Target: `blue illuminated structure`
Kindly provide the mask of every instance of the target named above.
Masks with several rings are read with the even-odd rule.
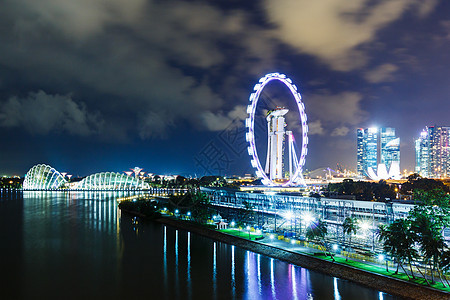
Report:
[[[86,177],[82,180],[74,184],[73,189],[80,190],[126,190],[145,189],[149,189],[149,185],[142,180],[135,177],[128,176],[124,174],[117,173],[111,172],[103,172],[90,175]]]
[[[109,172],[105,172],[93,174],[86,177],[80,181],[71,183],[66,180],[62,174],[50,166],[42,164],[39,164],[32,167],[25,176],[23,187],[24,190],[60,190],[64,189],[79,190],[137,190],[150,189],[149,184],[138,178],[119,173]]]
[[[39,164],[34,166],[29,170],[25,176],[23,184],[23,190],[54,190],[59,189],[64,186],[67,182],[61,174],[56,170],[50,166],[43,164]]]

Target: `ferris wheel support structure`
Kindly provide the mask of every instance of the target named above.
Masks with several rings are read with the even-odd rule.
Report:
[[[251,164],[255,171],[256,176],[262,178],[262,184],[270,186],[283,186],[306,185],[302,173],[303,167],[305,163],[305,158],[307,154],[307,150],[308,138],[307,133],[308,131],[307,118],[304,105],[301,100],[301,96],[291,79],[287,78],[286,75],[278,73],[270,73],[263,76],[254,87],[254,91],[249,98],[250,103],[247,108],[248,117],[245,122],[246,128],[246,140],[248,143],[248,152],[251,157]],[[292,144],[290,151],[290,176],[289,181],[283,183],[279,183],[272,180],[267,176],[266,172],[262,167],[257,151],[255,141],[255,114],[259,98],[265,86],[270,82],[275,80],[279,81],[287,86],[294,98],[298,108],[302,131],[302,143],[300,159],[297,161],[295,152]],[[294,166],[294,170],[292,170],[292,165]],[[293,139],[293,136],[288,139]]]

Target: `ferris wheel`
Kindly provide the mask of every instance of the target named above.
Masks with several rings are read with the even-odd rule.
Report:
[[[246,140],[248,143],[248,152],[251,157],[251,164],[255,171],[256,176],[261,178],[264,185],[273,186],[281,186],[306,185],[302,173],[303,167],[305,163],[305,158],[307,154],[307,150],[308,138],[307,133],[308,131],[307,118],[304,105],[301,100],[301,96],[292,80],[283,74],[275,73],[270,73],[263,76],[255,86],[249,98],[250,103],[247,108],[248,117],[245,122],[246,128]],[[273,180],[267,170],[267,162],[265,170],[263,169],[257,152],[255,140],[255,114],[259,98],[266,85],[272,81],[279,81],[286,85],[294,98],[297,105],[302,129],[302,142],[300,158],[298,160],[293,145],[294,138],[292,132],[285,132],[288,134],[289,146],[290,176],[288,181],[281,181]]]

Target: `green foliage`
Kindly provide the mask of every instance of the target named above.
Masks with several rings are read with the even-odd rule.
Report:
[[[406,260],[409,262],[418,257],[418,252],[413,246],[416,240],[416,237],[412,227],[411,221],[407,219],[397,219],[392,224],[385,226],[380,226],[379,236],[380,240],[384,242],[384,250],[397,260],[400,264],[401,263]]]
[[[437,206],[441,209],[449,210],[450,195],[442,189],[437,188],[430,190],[414,190],[414,198],[417,205],[422,206]]]
[[[381,180],[380,182],[376,183],[375,182],[357,181],[356,182],[351,179],[344,179],[342,183],[330,183],[328,186],[328,192],[330,195],[335,194],[342,196],[354,196],[358,200],[363,200],[370,201],[374,200],[381,201],[385,201],[386,198],[392,199],[396,198],[395,186],[387,184],[386,181]]]
[[[118,207],[121,209],[128,211],[135,212],[145,215],[146,218],[153,219],[161,217],[161,215],[159,212],[160,207],[157,201],[141,200],[132,201],[130,200],[126,200],[128,201],[123,201],[119,203]]]
[[[169,199],[169,208],[173,209],[178,209],[185,212],[190,211],[191,213],[191,217],[196,221],[200,223],[204,223],[210,218],[214,211],[210,206],[210,202],[208,196],[204,193],[192,191],[180,196],[171,196]]]
[[[306,237],[311,240],[315,240],[316,239],[320,240],[324,240],[328,232],[327,227],[325,222],[321,220],[316,221],[318,222],[312,222],[308,227],[306,231]]]
[[[314,240],[319,244],[325,248],[325,255],[327,251],[328,251],[333,261],[335,261],[333,253],[330,251],[329,247],[329,243],[327,243],[326,237],[328,232],[326,223],[323,221],[319,219],[317,222],[313,222],[307,227],[306,232],[306,238],[309,240]]]
[[[344,234],[347,235],[356,234],[357,228],[358,228],[357,223],[355,218],[347,217],[346,217],[342,225]]]
[[[22,187],[23,179],[24,178],[12,177],[1,177],[0,180],[0,188],[18,189]]]
[[[413,174],[408,177],[407,182],[403,183],[400,190],[402,194],[412,195],[418,191],[426,192],[434,190],[441,190],[445,193],[450,192],[450,188],[441,181],[433,179],[423,178],[417,174]]]
[[[444,240],[442,233],[443,229],[449,226],[449,197],[442,189],[432,189],[427,191],[421,190],[417,190],[414,192],[417,205],[409,213],[408,218],[396,220],[391,225],[380,226],[379,235],[380,241],[383,241],[384,250],[392,256],[401,265],[404,260],[410,262],[411,273],[414,278],[414,273],[412,272],[411,261],[415,260],[422,256],[423,261],[432,268],[432,281],[434,281],[433,275],[435,269],[440,276],[440,269],[450,267],[450,252]]]

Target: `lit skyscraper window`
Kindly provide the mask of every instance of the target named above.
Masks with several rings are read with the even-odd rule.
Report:
[[[378,173],[379,166],[382,166],[382,177],[386,177],[390,174],[395,174],[399,173],[400,157],[400,139],[395,136],[395,128],[379,128],[372,127],[370,128],[361,128],[357,129],[357,173],[361,176],[366,176],[371,177],[368,171],[370,167],[374,173]],[[378,136],[380,136],[380,165],[378,165]]]
[[[425,177],[438,178],[446,178],[450,176],[450,127],[436,126],[431,126],[426,128],[415,142],[416,154],[416,172]]]

